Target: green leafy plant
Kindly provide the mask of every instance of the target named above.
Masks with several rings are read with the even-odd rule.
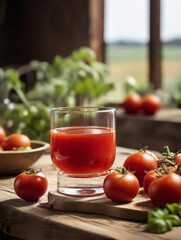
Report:
[[[47,141],[49,141],[49,127],[50,109],[55,106],[69,106],[91,104],[91,100],[99,97],[107,93],[114,85],[106,83],[107,70],[105,64],[101,63],[96,60],[95,52],[89,48],[80,48],[79,50],[75,50],[69,57],[63,58],[60,56],[56,56],[51,64],[47,62],[42,62],[35,60],[30,62],[29,67],[31,71],[35,71],[36,77],[36,82],[32,89],[24,94],[24,86],[20,79],[21,77],[19,72],[14,69],[10,69],[6,70],[0,69],[0,86],[1,84],[0,93],[0,106],[1,116],[3,114],[0,124],[4,126],[8,133],[16,132],[26,134],[32,139],[37,139]]]
[[[113,88],[113,85],[106,82],[107,74],[107,69],[106,65],[96,60],[96,56],[94,51],[89,48],[84,47],[76,50],[67,58],[63,58],[60,56],[56,56],[51,64],[46,62],[32,61],[30,64],[31,69],[35,71],[37,80],[33,90],[28,93],[28,98],[35,100],[42,100],[46,104],[54,103],[54,105],[61,106],[78,105],[82,105],[90,103],[92,99],[96,99],[102,95],[106,94],[109,90]]]
[[[165,209],[157,209],[154,211],[150,211],[148,214],[148,222],[147,229],[149,232],[156,233],[163,233],[169,231],[175,226],[181,226],[181,205],[176,203],[172,203],[174,204],[167,204]]]
[[[32,139],[37,139],[42,140],[49,141],[49,107],[40,102],[32,102],[27,99],[23,91],[23,85],[20,79],[19,73],[13,69],[3,70],[1,69],[0,81],[3,87],[2,92],[3,99],[2,103],[3,107],[1,113],[2,116],[0,124],[4,126],[8,134],[15,132],[19,133],[23,133],[28,136]],[[13,95],[9,93],[13,91]]]

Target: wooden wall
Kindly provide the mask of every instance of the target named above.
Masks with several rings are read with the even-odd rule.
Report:
[[[75,49],[77,49],[82,46],[89,46],[96,50],[99,60],[103,60],[103,0],[70,0],[66,1],[56,0],[25,0],[27,1],[19,0],[14,1],[12,0],[2,0],[1,8],[0,12],[1,16],[0,21],[0,66],[13,65],[21,65],[26,64],[33,59],[44,60],[51,62],[55,55],[59,54],[63,56],[67,56]],[[97,20],[97,24],[92,22]]]
[[[103,38],[104,28],[104,0],[70,0],[66,1],[60,0],[36,0],[15,0],[0,0],[0,66],[13,65],[22,65],[26,64],[33,59],[44,60],[51,62],[55,55],[59,54],[63,56],[69,55],[73,50],[83,46],[88,46],[94,49],[97,54],[98,60],[104,61],[104,42]],[[149,54],[149,78],[155,88],[161,87],[161,53],[160,30],[160,0],[150,0],[150,31]]]

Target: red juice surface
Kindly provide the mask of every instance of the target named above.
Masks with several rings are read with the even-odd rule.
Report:
[[[101,173],[109,169],[113,164],[115,158],[116,148],[116,133],[111,128],[97,127],[68,127],[66,128],[59,128],[53,129],[50,133],[51,157],[53,162],[57,169],[69,174],[80,174]]]

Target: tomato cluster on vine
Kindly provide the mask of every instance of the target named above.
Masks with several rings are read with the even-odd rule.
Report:
[[[165,146],[165,151],[158,160],[158,157],[146,148],[144,148],[139,151],[132,154],[128,156],[126,160],[124,161],[123,168],[118,168],[107,176],[104,181],[104,185],[103,185],[106,196],[113,201],[120,202],[128,202],[133,200],[139,192],[140,187],[143,187],[144,191],[149,197],[154,206],[164,207],[166,204],[177,203],[181,203],[181,152],[174,153],[170,152],[168,146]]]
[[[157,206],[162,207],[163,207],[167,204],[172,203],[180,203],[181,201],[181,171],[180,167],[181,163],[181,155],[180,151],[176,152],[177,153],[170,152],[168,146],[165,146],[165,151],[162,155],[161,159],[157,161],[158,165],[158,168],[151,171],[146,174],[143,180],[143,186],[145,190],[150,198],[152,203]]]

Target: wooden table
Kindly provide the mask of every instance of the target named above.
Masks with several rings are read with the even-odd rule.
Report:
[[[49,184],[49,188],[46,194],[37,202],[27,202],[17,197],[15,193],[14,194],[13,184],[15,176],[0,177],[0,231],[8,235],[5,237],[0,237],[0,239],[14,239],[7,236],[13,236],[17,238],[30,240],[61,239],[90,239],[122,239],[126,240],[137,239],[141,240],[144,239],[169,239],[176,240],[180,238],[181,227],[176,227],[171,231],[164,234],[157,235],[149,233],[145,231],[146,223],[120,219],[101,215],[60,211],[49,209],[47,202],[47,195],[48,191],[56,188],[56,171],[51,162],[49,154],[46,154],[39,159],[35,165],[36,168],[42,168],[44,173],[48,178]],[[118,147],[115,164],[117,166],[121,164],[129,154],[135,151],[125,148]]]

